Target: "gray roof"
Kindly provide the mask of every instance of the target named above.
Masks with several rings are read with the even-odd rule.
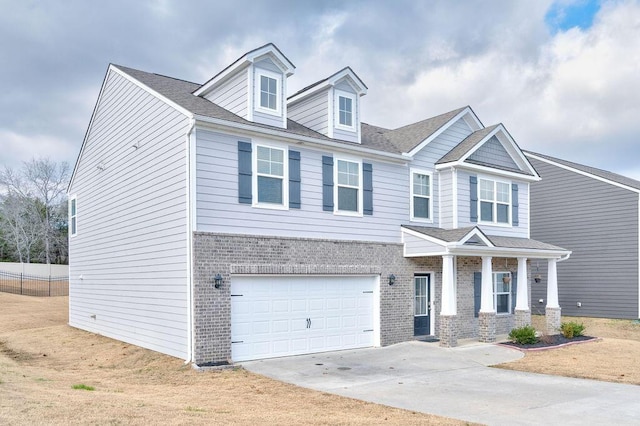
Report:
[[[200,84],[113,64],[119,69],[193,114],[268,129],[283,131],[296,135],[334,142],[354,147],[354,143],[328,137],[290,119],[287,120],[287,128],[285,129],[249,121],[221,107],[205,98],[193,95],[194,91],[201,87]],[[388,129],[361,123],[361,142],[360,146],[378,151],[397,154],[409,152],[434,133],[467,107],[463,107],[446,113],[395,129]]]
[[[477,226],[453,229],[446,229],[430,227],[402,225],[402,227],[446,242],[456,242],[466,235],[476,227],[495,247],[504,248],[527,249],[546,250],[563,251],[563,248],[535,240],[525,238],[507,237],[488,235],[484,233]]]
[[[526,150],[522,150],[526,154],[532,154],[549,160],[578,170],[620,184],[628,186],[632,188],[640,190],[640,181],[618,174],[604,170],[580,164],[564,160],[554,157],[530,151]]]

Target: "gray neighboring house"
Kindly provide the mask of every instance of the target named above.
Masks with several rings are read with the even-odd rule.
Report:
[[[349,66],[287,97],[287,79],[296,68],[274,44],[267,44],[245,54],[202,85],[116,65],[109,65],[68,189],[70,224],[70,325],[175,356],[200,365],[391,344],[436,335],[443,346],[455,346],[459,338],[475,338],[488,342],[517,325],[530,323],[530,268],[533,261],[543,263],[550,272],[545,307],[550,326],[560,325],[555,264],[571,255],[566,249],[529,238],[529,184],[541,179],[503,125],[484,126],[470,107],[463,107],[392,130],[362,122],[360,110],[367,87]]]
[[[524,151],[543,180],[531,184],[531,236],[572,250],[571,258],[557,266],[557,276],[562,285],[559,289],[559,299],[563,315],[614,318],[636,319],[640,317],[639,220],[640,182],[621,175],[537,153]],[[543,306],[545,294],[546,267],[533,262],[532,273],[541,275],[541,284],[532,283],[533,312],[536,313],[536,304]],[[535,303],[542,299],[543,303]]]

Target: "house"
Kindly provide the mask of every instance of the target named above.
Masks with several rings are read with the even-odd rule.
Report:
[[[524,152],[543,179],[531,185],[531,236],[569,248],[573,253],[570,260],[558,265],[557,276],[562,283],[558,296],[564,315],[632,319],[640,319],[640,271],[639,267],[640,223],[639,209],[640,199],[640,182],[614,173],[533,152]],[[544,282],[546,271],[544,266],[539,273],[541,285],[532,285],[532,295],[534,302],[544,298]],[[533,273],[538,274],[534,261]]]
[[[199,84],[116,65],[109,65],[70,183],[70,325],[175,356],[200,365],[397,343],[428,335],[437,336],[443,346],[455,346],[461,337],[493,341],[496,335],[530,322],[529,286],[531,261],[544,262],[550,271],[546,310],[550,327],[559,326],[555,264],[571,254],[563,248],[529,239],[529,185],[540,177],[502,124],[485,127],[468,106],[392,130],[362,122],[361,105],[369,88],[349,66],[287,97],[287,78],[295,72],[294,65],[273,43],[248,52],[205,83]]]

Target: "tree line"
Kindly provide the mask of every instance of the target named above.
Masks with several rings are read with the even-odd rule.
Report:
[[[6,167],[0,173],[0,261],[12,262],[68,264],[68,216],[66,191],[70,175],[69,165],[65,162],[56,163],[48,159],[33,159],[28,162],[24,162],[21,168],[17,169]]]

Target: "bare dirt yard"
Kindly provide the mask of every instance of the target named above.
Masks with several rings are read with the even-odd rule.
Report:
[[[585,325],[585,335],[599,337],[600,340],[541,351],[527,352],[525,357],[517,361],[499,365],[500,368],[530,372],[600,380],[614,382],[640,385],[640,325],[637,321],[578,317],[563,317],[562,322],[574,321]],[[533,316],[532,321],[535,328],[540,331],[545,329],[544,316]]]
[[[199,372],[177,359],[67,326],[68,297],[40,298],[0,293],[0,425],[49,424],[248,424],[345,425],[394,424],[409,425],[413,424],[456,425],[467,424],[461,421],[392,408],[305,389],[279,382],[239,369]]]

